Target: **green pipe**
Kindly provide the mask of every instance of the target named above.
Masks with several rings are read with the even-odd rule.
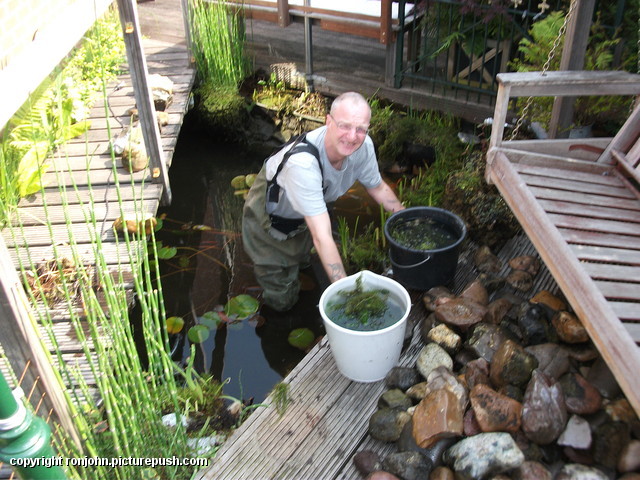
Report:
[[[56,455],[50,444],[51,430],[45,421],[39,417],[33,415],[24,405],[16,399],[3,374],[0,373],[0,460],[13,468],[23,480],[65,480],[67,476],[62,468],[63,459]]]

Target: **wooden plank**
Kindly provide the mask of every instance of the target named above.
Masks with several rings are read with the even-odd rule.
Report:
[[[593,261],[597,262],[616,263],[634,265],[640,265],[640,250],[631,250],[605,247],[578,245],[570,245],[570,248],[579,260]]]
[[[50,232],[46,226],[25,226],[22,232],[18,232],[16,238],[9,237],[5,237],[5,241],[9,247],[15,247],[16,245],[43,246],[60,243],[68,243],[72,237],[76,243],[91,243],[95,238],[99,238],[103,242],[114,241],[115,236],[111,226],[104,223],[100,223],[96,225],[84,224],[73,224],[68,227],[60,228],[55,228]]]
[[[619,316],[586,273],[582,263],[578,261],[558,231],[504,154],[498,151],[493,160],[488,173],[532,241],[541,257],[584,326],[630,402],[636,411],[640,412],[640,378],[637,374],[640,363],[640,352],[621,322]]]
[[[501,148],[508,150],[525,151],[531,154],[541,154],[566,158],[570,157],[575,159],[596,162],[600,154],[595,152],[604,151],[613,137],[597,137],[585,139],[558,139],[554,138],[548,139],[506,140],[502,142]],[[591,147],[589,148],[577,148],[579,145]]]
[[[608,207],[631,210],[636,211],[640,211],[640,205],[637,200],[616,198],[612,198],[600,195],[558,190],[543,187],[529,186],[530,191],[534,194],[537,199],[547,199],[564,201],[588,205]]]
[[[570,215],[580,215],[595,218],[607,219],[614,218],[618,220],[636,223],[640,223],[640,209],[636,211],[630,210],[580,204],[571,202],[542,199],[538,197],[538,201],[544,210],[549,213],[562,213]]]
[[[527,164],[517,163],[513,166],[519,174],[535,177],[541,177],[545,179],[567,179],[567,170],[559,168],[551,168]],[[623,184],[617,177],[609,175],[595,174],[590,172],[586,172],[571,170],[570,181],[579,182],[590,183],[618,188],[624,188]]]
[[[582,262],[582,267],[587,274],[594,279],[619,281],[626,282],[640,282],[640,267],[636,266],[628,266],[596,263]]]
[[[558,214],[548,214],[550,220],[555,226],[579,230],[588,230],[601,232],[635,236],[640,236],[640,225],[631,223],[599,219],[593,219],[582,217]],[[640,242],[640,237],[635,240]]]
[[[599,289],[607,299],[628,300],[640,301],[640,285],[633,283],[627,283],[607,281],[597,281],[595,283]]]
[[[640,249],[640,243],[636,237],[611,234],[607,233],[580,231],[571,229],[559,228],[559,231],[567,243],[576,243],[586,245],[593,245],[617,248],[636,249]]]
[[[616,314],[621,320],[628,321],[640,321],[640,304],[636,303],[624,302],[609,302],[612,308]],[[621,358],[620,361],[626,361]]]
[[[525,181],[527,185],[548,188],[546,189],[561,190],[590,194],[591,195],[600,195],[614,198],[637,200],[635,195],[618,182],[608,184],[601,184],[570,179],[573,176],[565,172],[564,178],[550,177],[545,177],[523,173],[521,176]]]
[[[640,343],[640,324],[636,323],[629,322],[625,322],[624,325],[632,339],[637,343]]]

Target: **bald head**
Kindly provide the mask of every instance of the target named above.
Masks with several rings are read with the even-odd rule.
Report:
[[[335,115],[337,111],[344,107],[352,108],[357,109],[366,109],[369,113],[370,118],[370,107],[366,99],[360,94],[356,92],[345,92],[334,99],[331,106],[330,111],[330,115]]]

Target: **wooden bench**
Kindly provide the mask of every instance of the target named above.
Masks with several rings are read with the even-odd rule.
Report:
[[[637,344],[640,340],[640,193],[638,189],[640,178],[640,105],[636,107],[614,138],[515,140],[503,140],[510,100],[516,97],[604,95],[640,95],[640,76],[623,72],[598,72],[566,71],[543,74],[539,72],[498,74],[497,78],[499,85],[487,158],[486,180],[496,186],[517,218],[606,362],[635,410],[640,413],[640,351]]]

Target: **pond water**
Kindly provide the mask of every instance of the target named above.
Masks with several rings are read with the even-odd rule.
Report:
[[[171,206],[159,208],[158,217],[164,216],[163,226],[156,236],[163,244],[179,248],[176,257],[161,263],[163,292],[168,316],[181,316],[185,321],[184,333],[199,318],[225,304],[230,297],[244,293],[258,298],[260,290],[253,275],[252,264],[242,248],[241,225],[243,198],[235,194],[230,180],[237,175],[258,172],[264,159],[273,150],[248,151],[240,145],[225,143],[194,127],[194,120],[187,114],[169,172],[173,198]],[[304,286],[297,306],[290,312],[279,314],[263,309],[253,318],[214,329],[206,340],[196,345],[195,366],[199,372],[210,373],[218,380],[228,380],[223,393],[236,398],[261,402],[269,392],[304,356],[305,352],[289,345],[287,338],[291,329],[308,326],[317,336],[324,333],[317,305],[321,290],[311,270],[303,274]],[[183,362],[190,356],[190,342],[183,333],[172,337],[174,360]]]

